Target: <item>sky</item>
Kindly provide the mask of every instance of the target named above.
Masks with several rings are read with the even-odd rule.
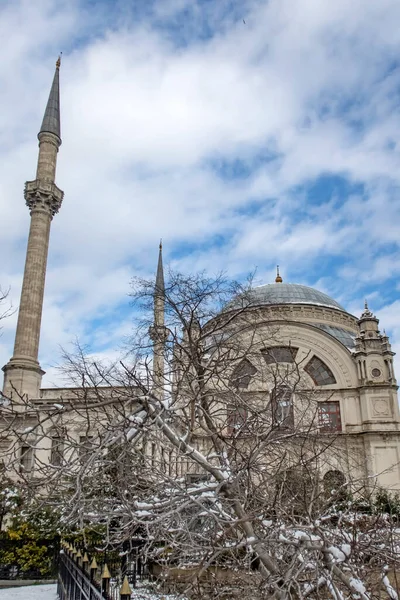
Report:
[[[354,314],[360,315],[366,298],[400,354],[400,145],[400,3],[396,0],[200,0],[34,0],[1,0],[0,5],[0,32],[3,48],[0,60],[0,84],[3,99],[0,121],[0,285],[7,290],[14,309],[18,307],[30,215],[23,199],[24,182],[35,178],[38,133],[58,56],[62,50],[61,85],[62,145],[58,155],[57,184],[65,193],[63,205],[52,225],[40,348],[40,365],[47,371],[43,385],[57,385],[61,346],[68,349],[76,338],[101,357],[113,357],[131,328],[130,281],[136,275],[147,277],[155,273],[159,239],[163,239],[165,264],[186,273],[204,269],[211,275],[223,270],[234,279],[243,279],[256,268],[256,284],[273,282],[277,263],[285,282],[302,283],[328,293]],[[12,355],[17,313],[1,322],[0,361],[4,365]]]

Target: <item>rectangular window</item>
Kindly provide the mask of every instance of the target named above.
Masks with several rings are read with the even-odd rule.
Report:
[[[21,474],[30,473],[33,469],[33,460],[34,454],[33,449],[29,446],[25,445],[21,447],[20,462],[20,467],[19,469]]]
[[[59,436],[53,436],[51,442],[51,452],[50,461],[51,465],[56,466],[60,466],[62,465],[64,449],[64,439]]]
[[[272,391],[271,396],[272,424],[274,428],[288,429],[293,430],[294,426],[293,396],[291,388],[285,385],[281,385]]]
[[[320,432],[341,432],[342,428],[340,412],[340,405],[339,401],[330,401],[326,402],[320,402],[318,405],[318,423]]]
[[[93,448],[93,436],[80,436],[79,441],[79,458],[81,463],[85,463],[88,459],[92,452]]]

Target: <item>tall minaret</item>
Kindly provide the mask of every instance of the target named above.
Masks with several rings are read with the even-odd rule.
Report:
[[[164,395],[163,391],[165,386],[164,360],[165,346],[168,334],[165,325],[165,290],[163,266],[162,255],[162,244],[160,241],[156,280],[154,294],[154,320],[149,332],[151,338],[153,342],[153,392],[161,399]]]
[[[24,273],[13,356],[3,368],[5,374],[4,379],[3,393],[17,401],[19,394],[31,398],[38,398],[43,373],[38,361],[38,354],[44,291],[51,221],[60,208],[64,194],[55,184],[56,167],[58,150],[61,144],[60,126],[59,76],[60,58],[56,61],[56,69],[42,124],[38,135],[39,143],[39,153],[35,180],[26,182],[24,196],[30,212],[31,218]]]

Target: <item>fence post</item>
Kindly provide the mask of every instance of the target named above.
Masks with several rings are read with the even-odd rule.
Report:
[[[132,592],[126,575],[125,575],[120,591],[120,600],[131,600],[131,596]]]
[[[108,593],[109,593],[110,586],[110,582],[111,576],[107,565],[105,562],[102,575],[102,582],[101,587],[103,595],[107,598]]]
[[[84,571],[87,572],[89,560],[87,553],[85,552],[83,557],[82,560],[82,566]]]
[[[95,578],[96,573],[98,566],[95,558],[94,556],[90,565],[90,580],[92,583]]]

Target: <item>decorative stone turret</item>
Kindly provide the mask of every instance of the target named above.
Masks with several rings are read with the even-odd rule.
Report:
[[[363,384],[370,383],[387,383],[396,384],[393,368],[393,358],[394,354],[391,349],[389,339],[385,332],[382,336],[378,328],[379,320],[369,309],[366,301],[365,308],[360,318],[357,322],[359,329],[359,334],[356,338],[355,343],[355,356],[358,366],[358,372],[360,380]]]
[[[158,262],[154,296],[154,321],[149,330],[150,337],[153,342],[153,390],[161,399],[165,393],[163,393],[165,382],[164,364],[165,344],[168,337],[168,333],[165,324],[165,288],[163,267],[162,254],[162,244],[160,241]]]
[[[19,397],[38,398],[43,372],[38,361],[38,355],[43,302],[51,222],[54,215],[59,211],[64,194],[55,184],[57,157],[58,150],[61,144],[60,127],[59,76],[60,59],[58,59],[51,89],[42,124],[38,135],[39,143],[39,152],[36,176],[36,180],[26,182],[24,195],[26,203],[30,211],[31,219],[16,335],[13,356],[3,368],[5,374],[4,379],[3,393],[17,402]]]
[[[382,336],[378,328],[379,320],[368,308],[367,302],[365,302],[365,308],[358,322],[359,333],[355,341],[355,350],[354,355],[357,365],[360,387],[360,406],[363,429],[367,431],[387,431],[399,429],[399,411],[397,399],[397,387],[393,367],[393,355],[389,339],[385,332]]]

